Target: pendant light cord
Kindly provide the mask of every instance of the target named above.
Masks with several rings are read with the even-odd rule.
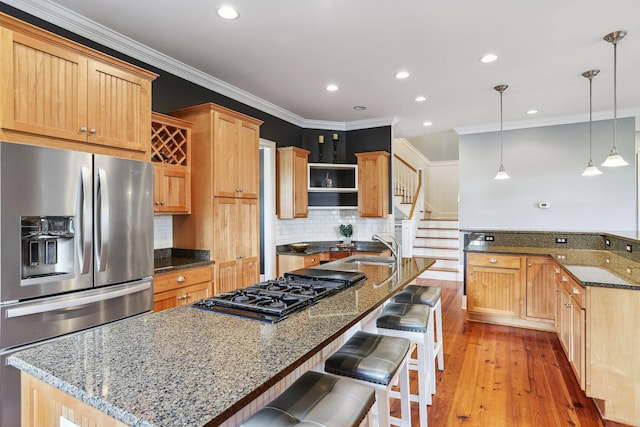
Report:
[[[500,165],[502,168],[503,162],[503,91],[500,91],[500,138],[501,154],[501,158]]]
[[[614,107],[613,138],[613,148],[617,151],[616,141],[617,139],[617,40],[613,42],[614,48]]]

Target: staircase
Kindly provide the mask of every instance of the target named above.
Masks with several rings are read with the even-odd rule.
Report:
[[[418,226],[413,248],[413,257],[417,257],[432,258],[436,259],[436,263],[419,276],[423,278],[456,281],[462,281],[462,274],[460,271],[460,266],[459,253],[460,249],[459,232],[459,223],[457,219],[423,219]]]

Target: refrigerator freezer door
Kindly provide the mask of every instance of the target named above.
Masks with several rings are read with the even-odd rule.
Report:
[[[96,278],[95,287],[125,282],[153,275],[153,168],[151,163],[98,155],[95,155],[93,172],[95,200],[94,209],[95,222],[94,226],[95,274]]]
[[[91,199],[88,204],[79,203],[84,194],[91,198],[91,180],[92,158],[91,154],[4,142],[0,142],[0,207],[1,211],[0,248],[0,302],[19,300],[90,288],[93,284],[93,271],[88,267],[83,275],[79,266],[82,247],[90,247],[92,236],[82,231],[91,229],[91,222],[93,215]],[[51,217],[54,222],[60,220],[65,231],[76,234],[71,239],[60,238],[60,229],[46,229],[54,223],[45,221],[42,217]],[[23,224],[30,222],[37,228],[32,237],[24,237]],[[39,268],[51,274],[47,275],[35,274],[32,278],[25,274],[25,270],[35,270]],[[67,246],[68,260],[63,257],[63,246]],[[92,255],[90,250],[85,259],[91,260]],[[83,178],[90,188],[83,188]],[[84,239],[89,245],[79,244]],[[88,224],[82,224],[83,215]]]
[[[0,306],[0,349],[7,349],[25,344],[43,340],[97,326],[151,310],[153,297],[152,279],[150,278],[125,284],[71,293],[63,295]]]

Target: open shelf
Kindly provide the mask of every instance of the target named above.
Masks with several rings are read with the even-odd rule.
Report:
[[[334,193],[357,192],[357,165],[351,164],[308,163],[308,192],[325,192]],[[327,186],[326,181],[327,175],[332,182],[331,188]]]

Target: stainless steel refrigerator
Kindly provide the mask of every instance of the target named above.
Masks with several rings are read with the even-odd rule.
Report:
[[[6,364],[7,357],[17,351],[55,339],[61,336],[150,311],[153,298],[153,169],[150,163],[100,155],[4,142],[0,144],[0,427],[16,427],[20,426],[20,392],[19,371]]]

